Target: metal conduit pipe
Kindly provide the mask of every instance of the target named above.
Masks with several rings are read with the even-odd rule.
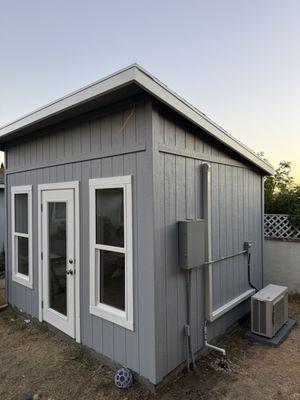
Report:
[[[187,269],[186,274],[186,282],[187,304],[187,322],[184,327],[185,334],[186,340],[186,353],[187,369],[188,373],[190,371],[190,367],[191,363],[194,370],[196,366],[194,355],[192,348],[191,324],[191,277],[192,271]]]
[[[236,257],[240,255],[248,253],[248,250],[243,250],[236,253],[221,257],[221,258],[214,260],[208,261],[210,262],[205,262],[204,265],[213,264],[218,263],[225,260]]]
[[[186,272],[186,276],[187,298],[187,323],[185,326],[186,343],[187,361],[187,370],[190,371],[190,364],[192,364],[192,368],[195,369],[196,365],[194,356],[192,343],[191,328],[191,280],[192,270],[187,270]]]

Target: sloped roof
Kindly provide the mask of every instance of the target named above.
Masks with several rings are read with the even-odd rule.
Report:
[[[133,64],[119,71],[80,89],[26,115],[7,125],[0,128],[0,149],[4,149],[8,146],[10,141],[44,127],[71,117],[79,113],[83,108],[86,112],[90,104],[101,101],[106,96],[111,102],[114,96],[123,91],[123,97],[133,94],[139,90],[147,92],[172,109],[199,127],[205,130],[213,137],[238,154],[242,157],[256,166],[266,174],[273,174],[274,170],[271,164],[260,158],[255,152],[251,150],[227,132],[196,108],[179,96],[138,64]]]

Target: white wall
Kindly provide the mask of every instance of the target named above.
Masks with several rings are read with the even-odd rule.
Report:
[[[300,241],[292,241],[280,240],[264,239],[264,285],[271,283],[283,285],[289,287],[289,293],[300,293]]]

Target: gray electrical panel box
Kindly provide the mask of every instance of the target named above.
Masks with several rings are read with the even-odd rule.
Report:
[[[203,266],[205,259],[205,220],[199,220],[197,221],[179,221],[178,232],[179,230],[179,266],[184,269],[190,269]]]

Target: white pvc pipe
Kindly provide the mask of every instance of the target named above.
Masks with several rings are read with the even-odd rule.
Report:
[[[205,303],[206,319],[210,321],[210,318],[213,312],[213,293],[212,258],[212,248],[211,237],[212,235],[211,218],[211,166],[205,162],[203,165],[203,175],[204,205],[204,209],[206,245],[206,256],[205,279]]]
[[[220,348],[216,346],[209,344],[207,338],[207,320],[212,322],[213,310],[213,274],[212,270],[213,266],[212,259],[212,234],[211,211],[211,205],[212,201],[211,196],[211,167],[209,164],[203,163],[204,179],[203,185],[204,193],[204,216],[206,223],[206,263],[207,267],[205,269],[205,291],[206,307],[205,305],[206,313],[206,318],[204,326],[204,343],[205,347],[209,348],[216,351],[221,352],[225,357],[226,353],[225,349]]]
[[[226,350],[222,348],[209,344],[207,340],[207,321],[205,321],[204,328],[204,343],[205,347],[206,347],[219,352],[223,354],[223,356],[226,356]]]
[[[222,353],[224,357],[225,355],[226,357],[226,350],[222,348],[218,347],[215,346],[208,343],[206,342],[208,341],[205,341],[205,345],[206,347],[211,349]]]

